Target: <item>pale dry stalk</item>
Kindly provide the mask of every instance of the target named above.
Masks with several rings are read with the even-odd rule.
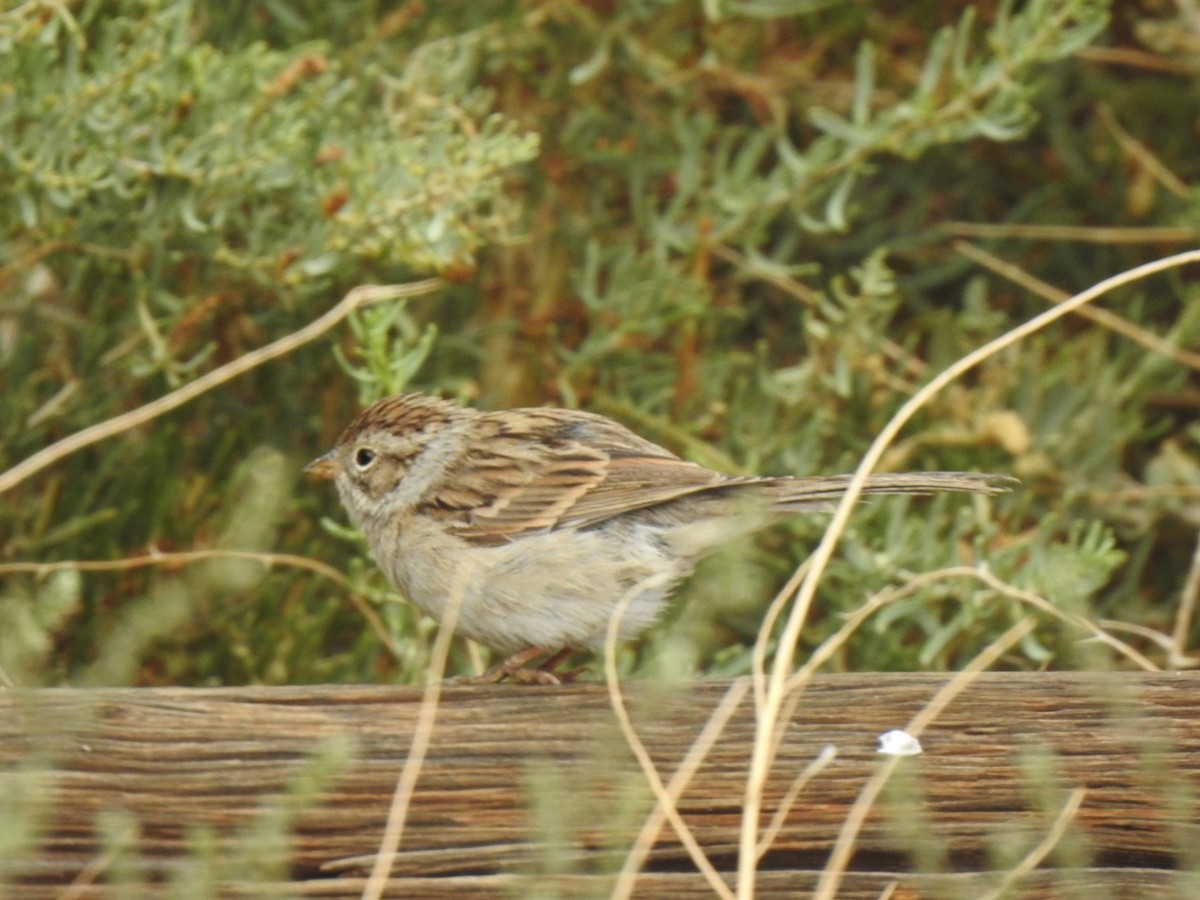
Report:
[[[756,722],[756,737],[746,787],[742,825],[740,837],[737,894],[739,900],[751,900],[755,891],[762,798],[773,755],[782,709],[787,697],[789,677],[799,638],[820,581],[870,472],[878,465],[880,458],[912,416],[936,394],[972,368],[1112,290],[1156,273],[1200,261],[1200,249],[1156,260],[1104,280],[1005,333],[956,361],[905,402],[876,438],[864,456],[811,559],[811,568],[797,592],[778,645],[773,665],[765,686],[755,685],[755,695],[765,697]]]

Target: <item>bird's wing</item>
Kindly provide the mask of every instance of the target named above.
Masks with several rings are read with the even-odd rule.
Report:
[[[610,421],[583,413],[529,410],[520,417],[483,417],[472,445],[451,467],[445,479],[421,503],[422,512],[446,520],[459,538],[481,545],[504,543],[522,533],[587,527],[627,512],[656,505],[728,482],[729,478],[680,458]]]
[[[481,414],[470,447],[450,467],[446,476],[421,502],[422,513],[443,519],[461,539],[480,545],[502,544],[524,533],[590,527],[626,513],[660,507],[642,519],[676,526],[709,516],[762,512],[777,516],[831,508],[843,494],[850,476],[776,477],[733,477],[686,461],[608,419],[586,413],[557,410],[510,410],[503,414]],[[1011,479],[969,473],[931,472],[871,475],[864,488],[866,494],[920,494],[948,491],[995,493],[1007,490]],[[707,501],[688,508],[663,506],[684,496],[704,495]]]

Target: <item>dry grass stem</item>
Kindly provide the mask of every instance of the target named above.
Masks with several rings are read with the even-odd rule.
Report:
[[[775,735],[794,655],[819,582],[829,562],[867,478],[901,430],[918,410],[942,389],[979,364],[1110,291],[1165,270],[1200,261],[1200,250],[1192,250],[1147,263],[1106,279],[967,354],[945,369],[903,404],[872,443],[850,481],[822,539],[811,557],[811,569],[800,585],[780,639],[764,700],[755,725],[757,732],[747,780],[740,838],[737,894],[740,900],[750,900],[754,895],[758,837],[763,791],[771,761]]]
[[[1082,48],[1077,54],[1079,58],[1106,64],[1125,66],[1155,72],[1183,75],[1193,77],[1196,73],[1196,66],[1190,63],[1176,60],[1158,53],[1127,47],[1111,47],[1093,46]]]
[[[92,894],[95,882],[121,853],[127,851],[136,839],[138,829],[131,825],[122,831],[110,847],[92,859],[81,869],[76,877],[57,896],[57,900],[82,900]]]
[[[1054,848],[1062,838],[1081,806],[1086,793],[1085,789],[1081,787],[1073,789],[1044,839],[1023,858],[1020,863],[1005,875],[1000,885],[993,891],[984,896],[981,900],[1000,900],[1008,895],[1010,889],[1019,879],[1033,871]]]
[[[1107,245],[1182,243],[1194,243],[1200,236],[1196,228],[1180,226],[1137,227],[1048,225],[1010,223],[981,223],[961,221],[949,221],[939,226],[942,232],[952,237],[962,237],[992,239],[1015,239],[1049,241],[1068,241]]]
[[[766,681],[766,656],[771,634],[780,615],[808,571],[809,561],[805,560],[793,573],[787,582],[774,597],[759,627],[752,653],[752,675],[756,710],[761,710],[765,703]]]
[[[375,303],[428,293],[442,285],[436,278],[404,285],[362,286],[353,289],[332,309],[295,332],[209,372],[186,385],[145,405],[75,433],[43,449],[0,475],[0,494],[7,492],[27,478],[74,452],[148,422],[183,405],[210,390],[265,363],[285,355],[325,333],[357,309]]]
[[[820,292],[798,281],[775,267],[753,259],[727,245],[719,243],[713,243],[705,246],[714,256],[743,270],[749,275],[771,284],[780,290],[809,306],[815,306],[821,302],[822,296]]]
[[[717,741],[733,713],[741,703],[749,688],[750,680],[742,678],[734,681],[705,723],[704,727],[690,746],[687,753],[666,787],[666,799],[672,809]],[[632,895],[641,868],[654,845],[667,815],[667,808],[662,800],[657,800],[654,808],[646,818],[633,843],[610,896],[611,900],[622,900]]]
[[[1099,119],[1128,156],[1135,161],[1161,185],[1179,199],[1190,200],[1193,195],[1193,189],[1171,171],[1169,167],[1144,144],[1133,137],[1120,125],[1110,107],[1103,104],[1098,107]],[[1193,228],[1192,240],[1196,240],[1196,234]]]
[[[1147,626],[1108,619],[1101,619],[1098,623],[1099,627],[1110,631],[1121,632],[1138,636],[1150,642],[1169,655],[1172,650],[1173,645],[1171,637]]]
[[[1200,371],[1200,354],[1182,348],[1106,309],[1086,306],[1077,310],[1077,314],[1116,333],[1128,338],[1146,349],[1163,355],[1193,370]],[[1033,276],[1014,264],[1007,262],[979,247],[961,241],[955,243],[955,250],[992,272],[1017,284],[1051,303],[1060,304],[1070,297],[1067,293]]]
[[[282,566],[302,569],[316,573],[349,590],[350,582],[339,570],[317,560],[297,555],[266,552],[213,549],[189,551],[162,552],[151,546],[146,555],[115,560],[69,560],[46,563],[26,562],[0,563],[0,574],[31,574],[38,578],[60,571],[103,572],[124,571],[157,566],[180,566],[219,558],[258,561],[266,567]]]
[[[782,721],[790,721],[806,685],[817,672],[869,618],[884,607],[902,599],[935,582],[955,578],[971,578],[981,581],[994,591],[1031,607],[1042,613],[1087,632],[1094,638],[1103,635],[1105,643],[1147,671],[1159,671],[1156,666],[1130,646],[1103,632],[1102,627],[1082,617],[1065,613],[1043,598],[1005,583],[985,569],[960,566],[946,568],[914,576],[901,586],[889,588],[874,595],[848,616],[842,626],[816,648],[805,663],[787,682],[788,698],[781,711]],[[771,825],[764,831],[771,836],[760,842],[759,858],[766,852],[775,832],[771,829],[787,810],[777,810]],[[771,759],[776,757],[782,737],[780,733],[774,742]],[[1169,640],[1163,635],[1151,633],[1169,651]],[[790,806],[794,799],[790,793],[783,805]],[[1114,626],[1120,623],[1102,623],[1104,627]]]
[[[818,774],[828,766],[837,756],[837,748],[831,744],[825,746],[822,750],[797,776],[782,799],[770,822],[764,830],[759,843],[758,857],[759,861],[768,851],[784,825],[787,817],[804,787]]]
[[[371,870],[362,892],[362,900],[378,900],[383,896],[401,843],[405,822],[419,776],[431,742],[451,643],[465,594],[470,567],[463,567],[456,575],[431,653],[430,666],[407,757],[395,787],[383,835]]]
[[[823,870],[812,900],[833,900],[853,851],[855,842],[869,812],[890,776],[905,758],[897,756],[888,756],[864,785],[843,822],[829,860]],[[1006,652],[1032,630],[1036,621],[1032,617],[1026,617],[1007,630],[988,646],[965,668],[956,674],[910,721],[903,730],[916,737],[981,673],[989,668]]]
[[[1047,616],[1071,625],[1088,634],[1090,638],[1101,642],[1146,671],[1161,671],[1159,667],[1134,648],[1109,634],[1104,629],[1109,623],[1097,624],[1082,616],[1065,612],[1043,597],[1008,584],[984,567],[953,566],[915,576],[900,586],[886,589],[874,595],[848,616],[842,626],[813,651],[809,658],[787,682],[788,692],[798,692],[868,618],[883,607],[897,601],[934,582],[954,578],[971,578],[979,581],[998,593],[1031,607]]]
[[[477,675],[483,673],[486,669],[486,664],[484,660],[483,651],[480,645],[474,641],[468,639],[464,639],[463,643],[465,647],[472,672]]]
[[[1194,667],[1197,663],[1187,656],[1187,643],[1194,619],[1197,602],[1200,597],[1200,537],[1197,544],[1185,583],[1183,588],[1172,635],[1168,665],[1172,668]]]
[[[849,615],[841,627],[818,646],[806,661],[786,683],[786,701],[781,705],[780,720],[784,722],[790,721],[807,685],[820,667],[825,664],[866,620],[877,611],[887,605],[909,595],[925,585],[950,576],[952,570],[939,570],[917,576],[902,586],[879,592]],[[772,764],[777,755],[783,736],[783,729],[776,729],[771,745],[769,759]]]
[[[631,602],[643,591],[666,584],[669,580],[666,576],[654,575],[644,579],[625,592],[618,602],[609,620],[604,649],[605,677],[611,705],[623,734],[656,798],[656,812],[660,810],[673,827],[696,867],[704,876],[712,890],[725,900],[733,900],[733,895],[678,812],[674,798],[664,784],[648,752],[633,726],[625,705],[616,665],[616,651],[620,623]],[[710,727],[719,709],[710,718],[702,733],[712,732],[713,740],[720,732],[720,728]]]
[[[964,574],[969,573],[996,591],[1033,607],[1046,614],[1073,625],[1089,633],[1090,638],[1109,647],[1144,670],[1150,672],[1161,671],[1160,667],[1128,644],[1107,633],[1099,626],[1084,617],[1060,610],[1043,597],[1008,584],[985,569],[975,569],[965,568]]]

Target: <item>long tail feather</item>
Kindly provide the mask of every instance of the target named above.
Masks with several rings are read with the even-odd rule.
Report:
[[[1004,475],[955,472],[878,473],[869,477],[863,489],[863,494],[894,494],[925,495],[948,491],[987,494],[1007,493],[1018,480]],[[807,509],[826,508],[840,499],[852,477],[848,475],[805,477],[783,477],[764,479],[776,496],[774,505],[782,511],[801,511]]]

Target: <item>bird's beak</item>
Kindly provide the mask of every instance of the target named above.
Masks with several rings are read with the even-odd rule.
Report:
[[[337,468],[333,456],[333,450],[312,461],[305,467],[303,471],[318,478],[326,480],[334,480],[337,473]]]

